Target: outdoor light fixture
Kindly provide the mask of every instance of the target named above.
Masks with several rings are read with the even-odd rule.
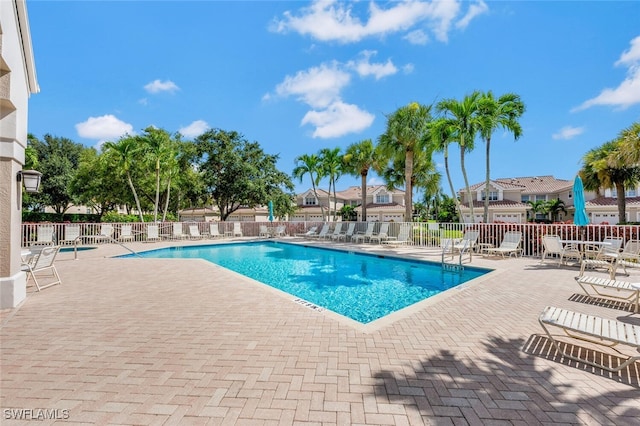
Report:
[[[39,192],[40,185],[42,173],[35,170],[23,170],[18,172],[17,177],[17,181],[20,182],[22,181],[24,188],[27,193],[35,193]]]

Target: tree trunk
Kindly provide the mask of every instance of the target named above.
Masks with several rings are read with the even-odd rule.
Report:
[[[463,224],[464,221],[459,201],[455,192],[455,189],[453,185],[449,169],[448,158],[448,149],[446,146],[444,149],[444,161],[447,178],[455,205],[459,215],[459,219]]]
[[[157,222],[158,209],[159,205],[160,180],[159,161],[160,160],[157,160],[156,165],[156,193],[154,207],[154,221]]]
[[[412,203],[412,182],[411,178],[413,173],[413,165],[414,155],[413,151],[407,151],[405,159],[405,211],[405,222],[412,222],[412,212],[413,208]]]
[[[365,172],[361,172],[361,195],[362,217],[362,221],[366,223],[366,218],[367,212],[366,208],[367,192],[367,182],[366,182],[368,171],[363,171]]]
[[[622,224],[626,223],[626,207],[625,188],[624,183],[620,182],[616,182],[615,187],[616,185],[617,197],[618,214],[619,216],[618,223]]]
[[[484,223],[488,223],[489,199],[490,172],[490,138],[487,138],[486,143],[486,167],[485,190],[485,197],[484,204],[483,221]]]
[[[465,184],[467,198],[469,203],[470,213],[471,218],[470,219],[470,223],[475,223],[474,213],[473,206],[473,201],[471,197],[471,193],[466,171],[464,160],[465,156],[464,155],[464,145],[461,145],[460,149],[460,153],[461,169],[463,176]],[[464,224],[464,219],[461,217],[461,219]]]
[[[138,211],[140,219],[141,222],[145,222],[143,217],[139,199],[131,178],[130,174],[127,170],[127,179],[130,186],[132,190],[136,204],[136,207]]]

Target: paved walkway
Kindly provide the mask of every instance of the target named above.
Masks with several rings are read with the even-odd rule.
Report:
[[[640,325],[640,316],[626,308],[584,298],[573,280],[578,268],[539,264],[538,259],[473,259],[473,265],[495,268],[495,272],[365,327],[326,311],[320,312],[293,302],[293,297],[202,260],[116,259],[104,257],[125,252],[118,245],[104,245],[95,250],[81,252],[74,262],[72,253],[61,253],[57,265],[64,284],[32,293],[18,309],[2,311],[0,405],[3,425],[28,423],[14,418],[53,416],[75,424],[331,425],[566,424],[638,425],[640,417],[640,361],[619,375],[559,359],[536,321],[545,305],[554,305]],[[440,260],[436,253],[413,249],[384,249],[368,246],[367,250]],[[138,243],[135,249],[147,249],[163,245]],[[37,425],[53,423],[48,420],[29,422]],[[630,278],[640,282],[638,271]]]

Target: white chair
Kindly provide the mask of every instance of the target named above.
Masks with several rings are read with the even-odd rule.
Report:
[[[345,232],[341,232],[340,234],[336,236],[332,236],[332,239],[339,241],[344,239],[346,241],[345,242],[352,238],[354,234],[355,230],[355,225],[357,225],[353,222],[352,222],[350,223],[349,223],[346,231]]]
[[[125,224],[121,225],[120,235],[118,237],[118,241],[133,241],[134,237],[133,233],[132,226],[131,224]]]
[[[277,237],[282,237],[286,236],[286,226],[284,225],[281,225],[277,226],[275,231],[274,232],[274,236]]]
[[[100,233],[97,235],[91,236],[96,243],[105,242],[110,242],[114,239],[112,238],[113,230],[113,225],[111,224],[103,223],[102,225],[101,223]]]
[[[336,238],[341,234],[342,230],[342,222],[337,222],[332,233],[328,233],[322,238],[329,239],[333,239],[335,236]]]
[[[219,232],[219,227],[218,223],[210,223],[210,226],[209,237],[214,239],[217,238],[224,238],[224,235]]]
[[[356,243],[362,242],[366,242],[370,239],[373,234],[374,229],[375,227],[375,223],[373,222],[369,222],[366,229],[363,233],[357,233],[352,237],[352,241]]]
[[[197,224],[191,224],[188,226],[189,232],[189,237],[192,239],[201,239],[204,237],[203,236],[200,232]]]
[[[70,245],[75,244],[79,241],[81,235],[80,224],[70,224],[64,226],[64,238],[61,240],[59,240],[59,244],[63,245],[70,244]]]
[[[38,225],[37,230],[36,245],[54,245],[55,231],[54,225]]]
[[[242,237],[243,235],[241,224],[238,222],[234,222],[233,233],[234,238],[236,236]]]
[[[259,228],[259,237],[264,237],[266,238],[271,236],[271,235],[267,226],[265,225],[260,225]]]
[[[374,234],[370,236],[369,241],[371,243],[377,242],[378,244],[389,239],[389,223],[385,223],[380,224],[380,228],[377,234]]]
[[[412,225],[402,224],[399,233],[397,237],[390,237],[386,241],[382,241],[382,243],[388,246],[395,245],[407,245],[412,243],[411,235],[412,229]]]
[[[179,222],[174,222],[172,225],[172,233],[171,238],[174,239],[185,239],[189,237],[183,232],[183,223]]]
[[[316,235],[317,233],[318,226],[311,226],[307,231],[303,233],[298,233],[294,235],[297,237],[310,237]]]
[[[50,246],[48,247],[44,247],[25,260],[21,265],[21,269],[27,273],[27,281],[31,278],[33,278],[37,291],[44,289],[57,284],[61,284],[61,280],[55,267],[54,262],[57,255],[60,249],[60,246]],[[40,284],[36,275],[38,275],[43,272],[50,272],[54,280],[43,285]]]
[[[517,256],[521,251],[520,246],[522,239],[522,233],[519,231],[507,231],[504,235],[501,243],[499,247],[495,248],[489,248],[485,251],[489,254],[500,255],[504,258],[508,254],[509,256],[513,255]]]
[[[147,236],[146,240],[147,242],[158,241],[161,239],[159,233],[159,226],[156,224],[148,224],[147,227]]]
[[[548,257],[555,257],[560,264],[565,264],[567,259],[574,259],[579,262],[582,260],[582,253],[573,245],[564,246],[559,236],[557,235],[544,235],[542,238],[543,250],[541,260],[542,264]]]
[[[452,253],[458,253],[462,256],[463,255],[468,254],[471,261],[472,259],[473,250],[475,249],[480,232],[476,230],[467,230],[464,234],[462,239],[452,245]]]

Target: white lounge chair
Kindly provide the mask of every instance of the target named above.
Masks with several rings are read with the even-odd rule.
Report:
[[[68,245],[76,244],[80,240],[81,232],[79,224],[70,224],[64,226],[64,238],[61,240],[59,240],[59,244],[64,245],[70,244]]]
[[[371,243],[377,242],[378,244],[389,239],[389,223],[385,222],[380,225],[380,228],[377,234],[374,234],[370,236],[369,241]]]
[[[618,366],[611,366],[575,356],[571,353],[562,349],[557,339],[550,333],[548,326],[558,327],[569,337],[608,347],[613,347],[619,345],[626,345],[636,350],[640,349],[640,326],[576,312],[551,306],[547,306],[539,316],[539,323],[556,349],[563,357],[603,369],[610,372],[616,372],[621,370],[640,359],[640,355],[628,355]],[[616,357],[623,354],[617,352]]]
[[[607,258],[614,257],[620,252],[624,239],[620,237],[605,237],[601,242],[587,243],[584,247],[584,259],[594,259],[607,260]]]
[[[260,225],[259,228],[259,237],[270,237],[271,235],[267,226],[265,225]]]
[[[174,222],[172,225],[172,231],[171,238],[179,240],[188,238],[188,237],[183,231],[183,223],[181,222]]]
[[[37,225],[37,233],[35,245],[40,245],[38,246],[47,245],[55,245],[55,230],[54,225]]]
[[[199,228],[197,224],[190,224],[188,227],[189,231],[189,235],[190,239],[202,239],[204,236],[200,233]]]
[[[635,304],[634,312],[640,313],[640,282],[634,283],[584,275],[583,276],[574,277],[587,296],[594,298],[603,298],[619,300],[629,303],[632,307]]]
[[[467,230],[464,234],[462,239],[454,243],[451,247],[451,253],[454,254],[458,253],[462,256],[468,254],[472,261],[472,254],[474,250],[478,240],[480,232],[476,230]]]
[[[559,236],[557,235],[544,235],[542,238],[543,250],[541,260],[542,264],[548,257],[555,257],[560,264],[565,264],[567,259],[574,259],[579,262],[582,260],[582,254],[579,249],[572,245],[564,246]]]
[[[616,273],[619,267],[623,268],[624,273],[628,275],[627,268],[640,268],[640,240],[628,240],[622,251],[615,253],[610,253],[605,255],[600,259],[587,259],[582,261],[580,276],[583,275],[586,268],[603,268],[608,270],[611,279],[615,279]]]
[[[154,241],[158,241],[161,239],[159,233],[159,226],[156,224],[148,224],[147,227],[147,236],[146,241],[149,242]]]
[[[356,223],[352,222],[348,224],[347,229],[345,232],[341,232],[340,234],[336,236],[332,236],[332,239],[339,241],[344,239],[346,241],[345,242],[352,238],[353,234],[354,235]]]
[[[278,226],[277,226],[274,232],[274,237],[282,237],[286,236],[286,225],[280,225]]]
[[[133,231],[132,229],[132,225],[128,224],[123,224],[121,227],[120,235],[118,237],[118,241],[133,241],[134,239]]]
[[[320,239],[321,238],[325,238],[329,232],[330,226],[329,224],[324,224],[320,231],[316,234],[309,235],[308,238],[316,238]]]
[[[224,235],[220,233],[219,228],[219,224],[217,223],[210,223],[209,239],[210,238],[214,238],[212,239],[219,238],[224,238]]]
[[[307,231],[303,233],[298,233],[294,235],[297,237],[310,237],[317,234],[317,231],[318,227],[316,226],[311,226]]]
[[[332,239],[335,237],[337,238],[340,234],[342,231],[342,222],[337,222],[335,225],[333,232],[329,233],[328,233],[323,237],[322,238],[328,239]]]
[[[369,222],[366,229],[363,233],[361,232],[356,233],[352,238],[352,241],[356,243],[362,242],[366,242],[370,239],[373,234],[375,226],[375,222]]]
[[[513,255],[517,256],[521,251],[520,246],[522,239],[522,233],[519,231],[507,231],[504,235],[501,243],[499,247],[495,248],[488,248],[486,251],[487,254],[501,255],[503,258],[507,255]]]
[[[49,247],[44,247],[35,252],[22,263],[21,269],[27,273],[27,281],[31,278],[33,278],[37,291],[44,289],[57,284],[61,284],[61,280],[55,267],[54,262],[56,257],[60,250],[60,246],[47,246]],[[43,272],[50,272],[54,280],[42,285],[39,283],[36,275]]]
[[[411,237],[411,233],[413,228],[412,225],[402,224],[399,233],[397,237],[388,237],[390,238],[381,243],[387,246],[396,245],[406,245],[411,244],[412,240]]]
[[[242,237],[243,235],[243,234],[240,222],[234,222],[233,230],[233,234],[234,238],[236,236]]]
[[[97,243],[104,242],[111,242],[113,239],[112,234],[113,236],[113,224],[103,223],[100,228],[100,233],[89,237],[94,240],[93,241]]]

